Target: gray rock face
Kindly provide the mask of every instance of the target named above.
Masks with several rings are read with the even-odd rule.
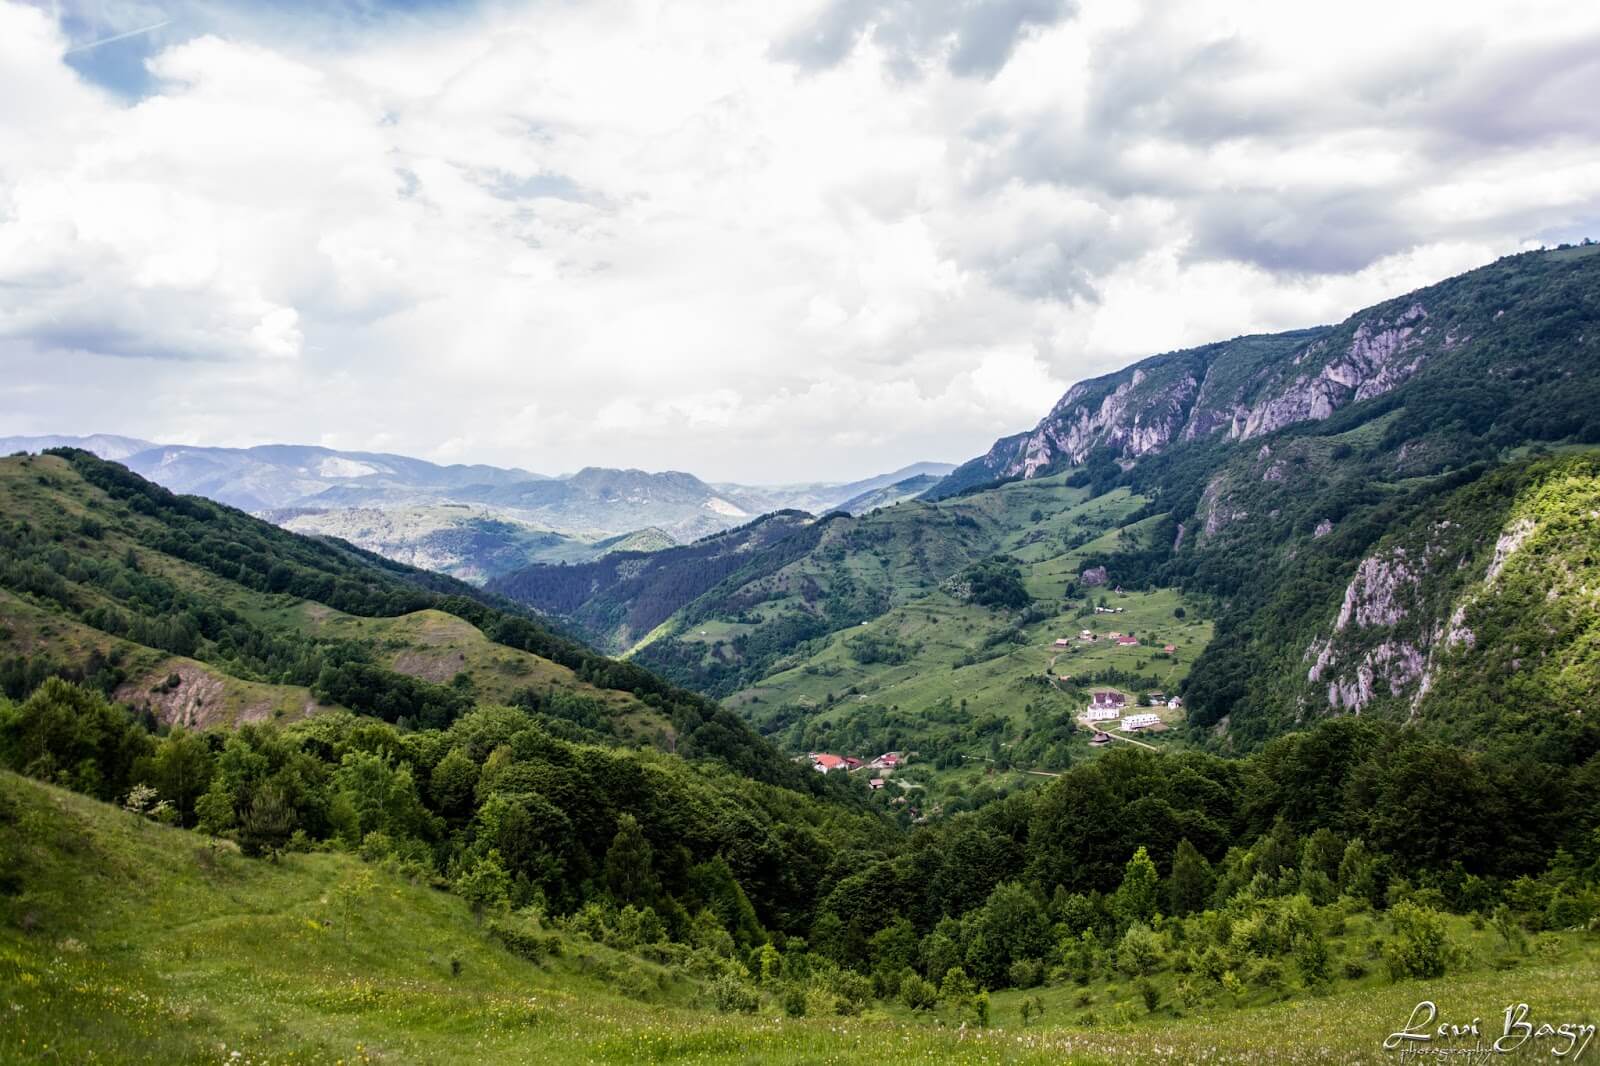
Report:
[[[987,454],[957,469],[952,485],[1013,478],[1031,478],[1082,463],[1097,449],[1109,449],[1123,462],[1162,451],[1177,442],[1192,442],[1217,435],[1252,440],[1296,423],[1326,419],[1345,406],[1385,394],[1415,376],[1431,357],[1457,351],[1473,340],[1452,321],[1432,322],[1425,293],[1356,314],[1341,326],[1266,337],[1247,338],[1155,357],[1121,372],[1074,385],[1032,430],[997,441]],[[1268,469],[1263,476],[1276,481],[1283,471]]]

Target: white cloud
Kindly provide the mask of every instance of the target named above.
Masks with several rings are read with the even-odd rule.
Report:
[[[327,36],[278,29],[257,9],[185,41],[162,33],[114,47],[149,46],[148,91],[132,100],[101,89],[66,65],[67,35],[40,9],[0,0],[0,359],[0,430],[109,431],[204,442],[314,441],[556,471],[594,464],[690,469],[707,477],[766,481],[855,476],[926,458],[962,459],[1037,419],[1069,383],[1148,353],[1242,333],[1320,323],[1533,242],[1578,234],[1600,220],[1600,122],[1588,102],[1599,88],[1600,11],[1570,3],[1511,19],[1498,4],[1354,4],[1329,12],[1222,0],[955,5],[917,21],[906,4],[819,2],[811,13],[636,1],[471,8],[427,21],[371,19]]]

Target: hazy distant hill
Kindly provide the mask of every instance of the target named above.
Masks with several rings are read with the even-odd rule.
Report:
[[[60,435],[0,437],[0,455],[7,455],[22,451],[37,452],[53,448],[68,447],[79,448],[113,461],[122,461],[135,454],[156,447],[151,442],[129,437],[106,434],[97,434],[88,436],[64,436]]]
[[[929,491],[942,480],[941,476],[925,474],[911,477],[884,486],[867,490],[839,504],[836,508],[852,514],[858,514],[879,507],[886,507],[915,498]]]
[[[444,572],[477,583],[536,562],[585,562],[615,550],[622,537],[629,551],[669,547],[743,524],[763,513],[792,508],[821,513],[854,497],[915,476],[943,476],[950,464],[920,463],[893,473],[849,483],[754,488],[736,485],[710,485],[689,473],[590,467],[560,478],[488,465],[442,465],[395,454],[345,451],[315,446],[279,445],[235,448],[164,445],[113,435],[0,438],[0,454],[70,446],[125,464],[133,471],[176,492],[200,495],[254,513],[302,533],[335,536],[393,559]]]
[[[757,503],[763,511],[794,509],[820,514],[829,510],[844,508],[847,503],[859,497],[915,477],[929,477],[929,487],[955,469],[955,464],[935,462],[919,462],[887,473],[847,483],[818,483],[768,487],[721,485],[717,487],[735,494],[742,499]]]

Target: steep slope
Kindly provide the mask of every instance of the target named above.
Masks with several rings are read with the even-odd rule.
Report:
[[[810,516],[799,512],[776,512],[739,528],[705,538],[692,544],[655,551],[616,551],[597,561],[569,566],[537,565],[492,581],[488,589],[545,612],[565,617],[602,646],[621,652],[632,646],[676,612],[739,571],[780,554],[801,553],[815,542],[816,524]]]
[[[1600,455],[1591,454],[1513,466],[1444,499],[1434,511],[1389,536],[1361,561],[1334,617],[1307,646],[1309,705],[1353,712],[1378,713],[1424,721],[1452,737],[1469,741],[1499,729],[1550,759],[1562,752],[1600,750],[1593,710],[1600,691]]]
[[[999,440],[988,453],[960,467],[930,494],[941,497],[990,481],[1033,476],[1087,463],[1099,451],[1106,459],[1133,460],[1183,444],[1258,439],[1290,425],[1326,420],[1342,409],[1386,397],[1391,408],[1415,397],[1449,398],[1455,404],[1475,402],[1474,390],[1506,397],[1517,422],[1506,438],[1558,440],[1576,433],[1600,435],[1600,416],[1586,404],[1597,388],[1581,353],[1600,340],[1593,330],[1600,248],[1587,246],[1516,256],[1359,312],[1338,326],[1254,337],[1153,357],[1114,374],[1074,385],[1032,431]],[[1583,392],[1575,398],[1567,391],[1575,374]],[[1440,441],[1436,447],[1449,450],[1461,441]],[[1435,434],[1415,426],[1417,439]]]
[[[306,690],[316,701],[411,725],[442,725],[470,708],[478,697],[517,703],[559,733],[609,743],[651,742],[689,754],[723,759],[764,780],[811,783],[728,713],[636,666],[604,658],[458,581],[391,562],[338,543],[304,538],[209,501],[173,494],[82,451],[0,459],[0,497],[7,517],[0,530],[0,622],[9,647],[0,646],[0,672],[14,696],[50,673],[82,678],[107,692],[118,691],[162,718],[210,724],[307,710]]]
[[[1547,759],[1582,760],[1595,742],[1582,716],[1531,708],[1573,707],[1594,679],[1578,619],[1588,610],[1584,582],[1547,579],[1553,615],[1529,611],[1544,631],[1569,634],[1541,647],[1559,669],[1531,666],[1528,635],[1477,643],[1473,660],[1531,681],[1511,703],[1468,713],[1455,693],[1485,688],[1460,672],[1478,670],[1442,643],[1452,614],[1475,595],[1464,575],[1486,575],[1495,542],[1516,536],[1516,491],[1551,468],[1528,462],[1538,448],[1585,449],[1600,436],[1600,248],[1582,247],[1516,256],[1362,312],[1336,327],[1233,341],[1154,358],[1071,390],[1034,432],[1001,442],[913,503],[831,523],[801,552],[737,570],[680,605],[636,653],[638,660],[698,689],[724,696],[795,750],[849,738],[855,743],[933,743],[939,733],[959,758],[997,758],[973,725],[998,714],[999,747],[1022,745],[1029,730],[1051,734],[1056,694],[1076,700],[1082,675],[1039,689],[1047,661],[1037,654],[1062,612],[1092,619],[1100,597],[1119,586],[1131,596],[1177,595],[1167,607],[1215,623],[1198,645],[1175,644],[1182,671],[1140,652],[1125,668],[1097,663],[1090,674],[1129,693],[1180,686],[1195,741],[1248,750],[1319,715],[1359,713],[1410,717],[1474,747],[1548,741]],[[953,595],[964,569],[997,554],[1013,558],[1034,604],[1011,617],[972,613]],[[581,579],[564,586],[569,598],[541,601],[556,615],[578,616],[592,594]],[[949,696],[957,703],[933,733],[916,720]],[[628,610],[631,590],[616,590],[605,603],[610,618]],[[516,591],[537,598],[547,570]],[[1586,574],[1582,557],[1570,557],[1560,574]],[[1142,633],[1172,630],[1145,616]]]

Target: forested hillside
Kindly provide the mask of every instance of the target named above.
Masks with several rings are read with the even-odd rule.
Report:
[[[1337,326],[1235,340],[1153,358],[1070,390],[1038,426],[955,471],[921,501],[834,522],[806,553],[740,569],[681,607],[636,654],[639,660],[689,686],[726,697],[794,749],[885,744],[931,751],[946,762],[1050,770],[1089,752],[1061,719],[1090,683],[1183,697],[1190,742],[1242,751],[1322,716],[1356,711],[1420,723],[1473,747],[1537,743],[1549,758],[1581,761],[1597,746],[1593,724],[1578,711],[1600,684],[1590,646],[1587,544],[1597,535],[1583,508],[1594,473],[1584,451],[1600,441],[1600,253],[1588,246],[1519,255],[1363,311]],[[1013,560],[1026,596],[982,603],[960,593],[962,571],[993,556]],[[1099,645],[1054,642],[1096,620],[1096,640],[1131,629],[1149,649],[1117,660],[1072,657]],[[591,591],[571,581],[540,606],[583,627]],[[1153,596],[1213,627],[1191,632],[1146,610]],[[538,597],[549,570],[532,571],[512,595]],[[1545,606],[1516,598],[1541,580],[1555,593]],[[1096,613],[1119,605],[1137,611],[1143,628]],[[1504,579],[1489,580],[1499,555],[1515,556]],[[629,606],[625,589],[604,599],[611,613]],[[669,566],[669,558],[645,555],[635,566]]]
[[[220,699],[239,717],[261,719],[298,703],[294,718],[314,710],[318,703],[337,704],[405,726],[442,728],[485,697],[524,705],[577,738],[650,741],[686,754],[722,758],[754,777],[810,789],[815,782],[778,756],[733,716],[702,697],[668,684],[638,666],[606,658],[463,584],[333,542],[300,537],[211,501],[174,495],[84,451],[0,460],[0,485],[7,516],[0,530],[0,619],[5,625],[0,668],[7,693],[19,697],[48,675],[79,679],[170,722],[180,704],[190,724],[211,724]],[[210,705],[192,698],[197,687],[214,694]]]

